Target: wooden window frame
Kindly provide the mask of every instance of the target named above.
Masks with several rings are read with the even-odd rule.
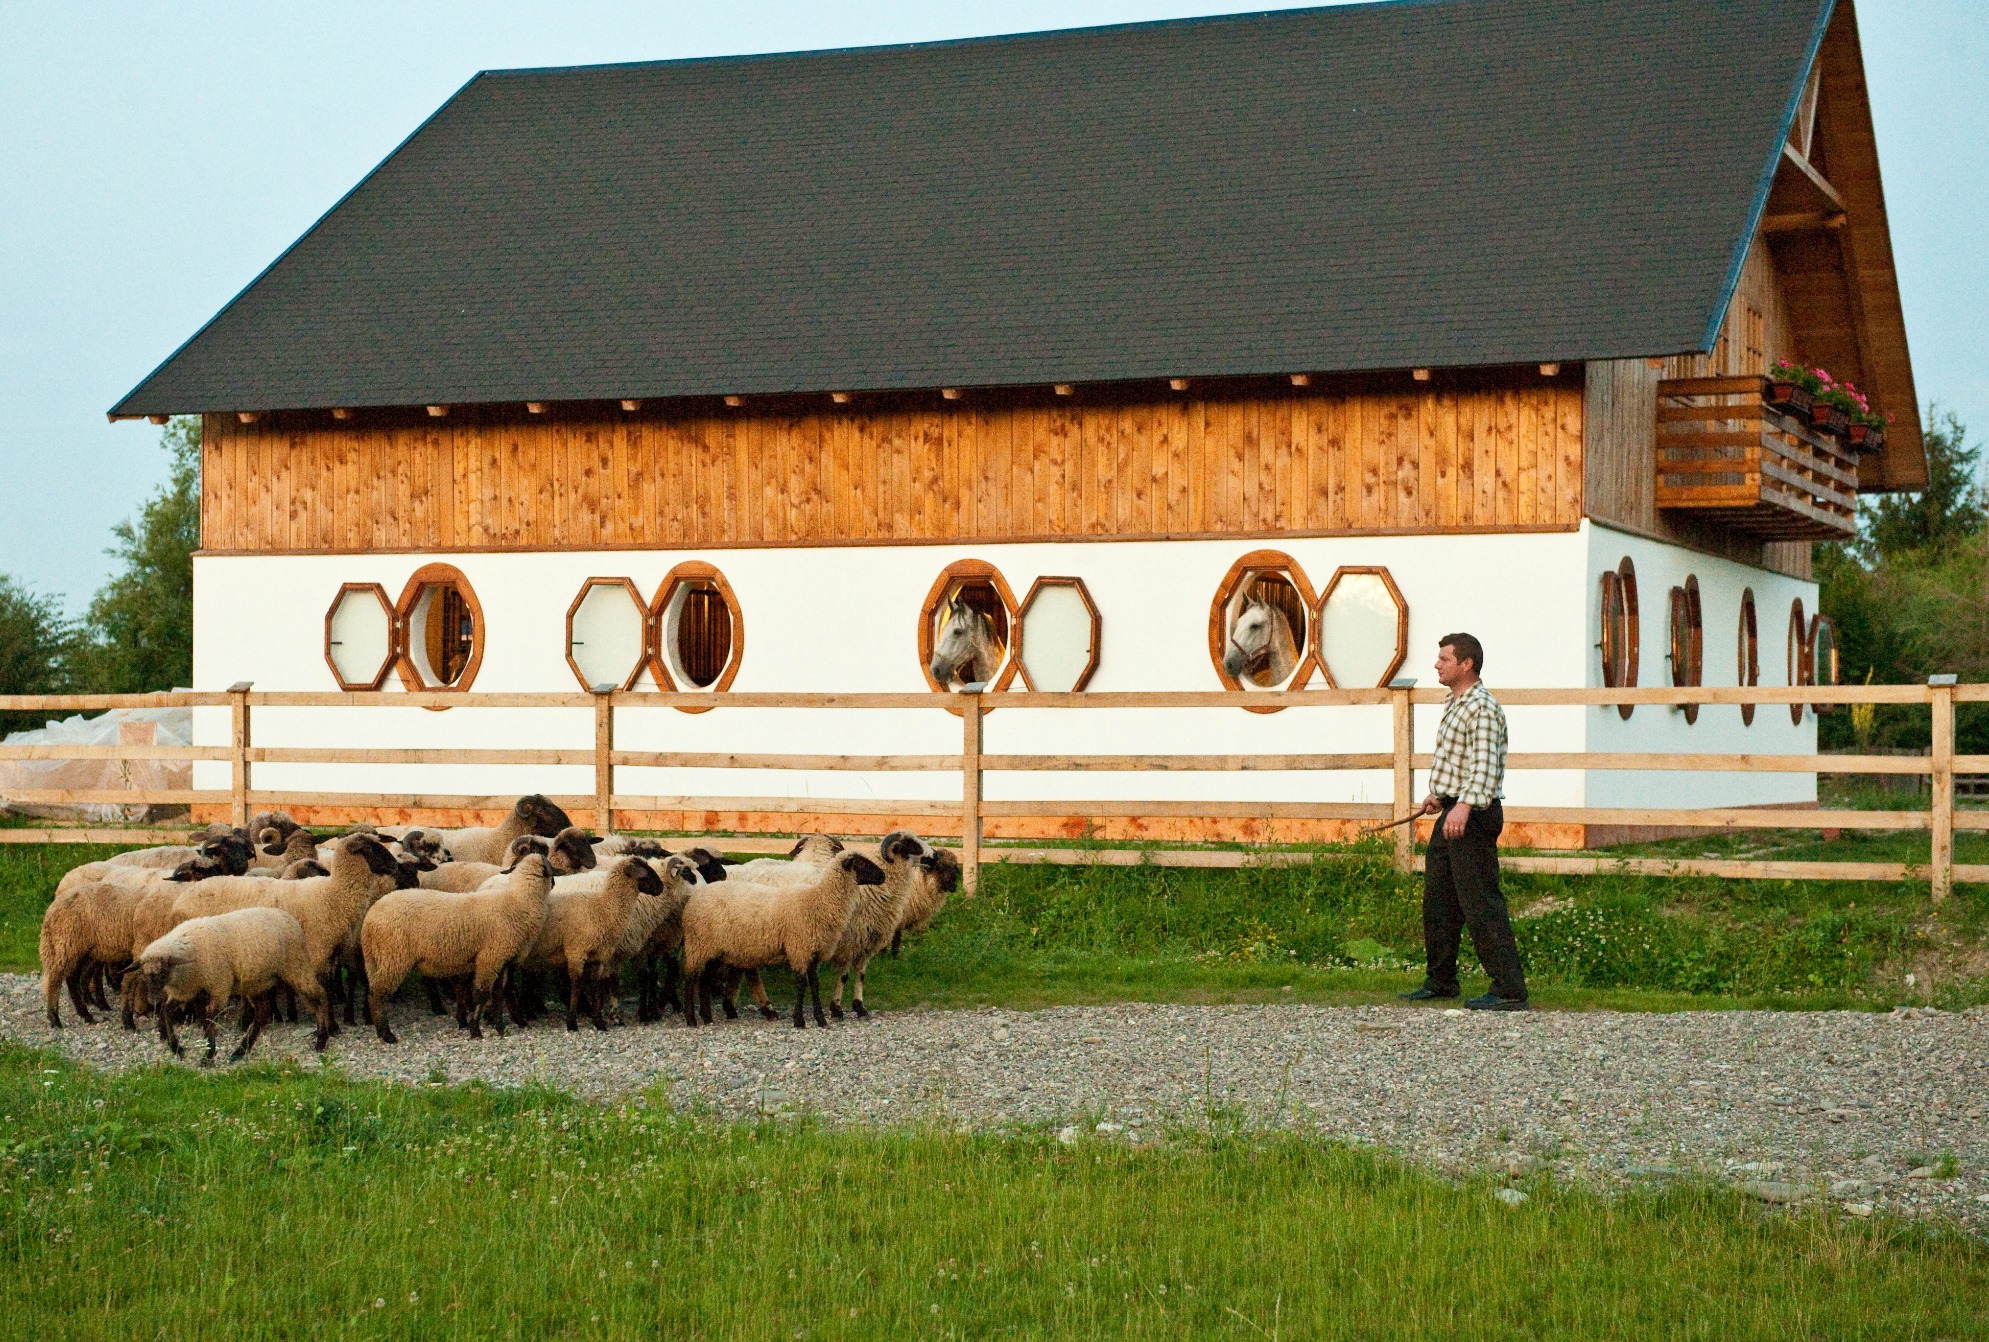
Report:
[[[1744,687],[1756,687],[1759,681],[1758,622],[1755,599],[1751,588],[1744,588],[1740,603],[1737,655],[1737,684]],[[1756,704],[1743,702],[1740,706],[1743,725],[1753,725]]]
[[[1810,660],[1809,627],[1802,600],[1798,596],[1792,600],[1787,635],[1787,666],[1788,684],[1792,687],[1813,685],[1813,669]],[[1805,706],[1800,701],[1791,703],[1790,709],[1792,724],[1801,725]]]
[[[378,691],[395,667],[400,654],[401,624],[394,604],[382,584],[349,582],[341,585],[325,615],[324,655],[337,687],[344,692],[363,692]],[[345,679],[332,653],[332,626],[334,618],[348,596],[355,593],[369,593],[376,599],[388,622],[388,650],[376,672],[369,681],[351,682]]]
[[[1216,676],[1226,690],[1261,693],[1264,686],[1249,690],[1226,671],[1223,664],[1228,642],[1226,609],[1246,576],[1252,572],[1276,570],[1290,582],[1298,596],[1301,610],[1309,627],[1304,631],[1305,647],[1289,681],[1278,689],[1289,690],[1303,689],[1318,665],[1316,658],[1317,644],[1314,615],[1319,602],[1300,564],[1286,552],[1267,549],[1249,551],[1234,562],[1219,583],[1210,607],[1208,630],[1209,651]],[[1282,711],[1282,706],[1243,704],[1245,712],[1270,713]]]
[[[1641,625],[1634,562],[1624,555],[1617,568],[1601,574],[1601,636],[1597,646],[1601,650],[1602,676],[1605,688],[1637,688],[1640,671]],[[1619,647],[1612,612],[1618,609],[1623,613],[1621,639],[1623,646]],[[1635,704],[1618,704],[1617,710],[1621,719],[1628,720],[1634,712]]]
[[[741,666],[745,644],[745,626],[742,606],[722,571],[706,561],[686,560],[673,567],[658,586],[655,596],[648,608],[647,661],[657,685],[665,692],[688,692],[721,693],[730,689]],[[663,643],[665,636],[665,615],[678,587],[707,582],[715,589],[726,606],[732,623],[730,646],[726,662],[719,675],[710,685],[701,687],[679,687],[671,674]],[[710,706],[679,706],[679,712],[700,713],[710,711]]]
[[[595,688],[587,679],[572,655],[574,621],[579,610],[596,587],[619,587],[624,590],[640,618],[642,625],[641,646],[633,666],[623,682],[614,688],[624,691],[631,689],[649,663],[653,638],[652,617],[649,605],[645,602],[633,580],[626,577],[590,577],[584,581],[566,613],[564,654],[566,662],[583,690],[593,692]]]
[[[935,645],[934,620],[940,605],[954,587],[972,581],[987,581],[1002,602],[1007,616],[1009,633],[1004,664],[983,694],[999,693],[1009,688],[1019,671],[1020,622],[1018,606],[1011,588],[998,568],[987,561],[970,558],[953,561],[943,568],[929,590],[918,614],[917,645],[920,674],[933,692],[951,697],[955,693],[935,680],[929,669]],[[950,704],[947,710],[958,715],[962,710]]]
[[[1385,687],[1390,684],[1406,660],[1409,610],[1405,600],[1386,566],[1342,566],[1337,568],[1321,593],[1311,613],[1312,626],[1309,653],[1329,688],[1370,688],[1366,686],[1342,687],[1332,675],[1323,646],[1323,625],[1325,609],[1342,578],[1349,575],[1374,575],[1379,577],[1395,606],[1397,615],[1395,653],[1386,671],[1374,687]]]
[[[1688,575],[1683,585],[1673,587],[1669,594],[1670,649],[1669,654],[1672,686],[1680,688],[1697,687],[1703,685],[1703,610],[1696,575]],[[1679,705],[1688,724],[1696,724],[1700,706],[1696,704],[1685,704]]]
[[[1834,620],[1820,611],[1811,617],[1805,654],[1809,675],[1809,684],[1821,686],[1841,684],[1841,645]],[[1830,645],[1830,678],[1826,681],[1821,674],[1821,667],[1816,655],[1818,633],[1822,627],[1828,627],[1833,636]],[[1811,710],[1819,716],[1829,711],[1832,705],[1811,703]]]
[[[458,568],[445,563],[430,563],[419,568],[408,578],[396,607],[397,672],[406,690],[416,693],[463,693],[470,689],[480,669],[487,636],[486,618],[472,584]],[[432,687],[422,679],[414,663],[409,622],[424,588],[443,585],[454,586],[472,616],[471,653],[456,683]]]
[[[1091,624],[1090,653],[1089,660],[1069,692],[1075,693],[1084,691],[1100,662],[1102,635],[1102,620],[1100,612],[1081,577],[1045,575],[1035,579],[1018,608],[1012,625],[1014,632],[1011,642],[1011,656],[1027,692],[1038,692],[1024,658],[1024,629],[1028,612],[1041,591],[1049,587],[1067,587],[1075,590],[1089,613]],[[929,655],[925,660],[929,668]]]

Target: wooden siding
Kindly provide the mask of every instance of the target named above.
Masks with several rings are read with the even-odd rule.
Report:
[[[207,417],[203,468],[203,548],[209,552],[270,552],[732,547],[794,545],[1573,529],[1583,516],[1583,391],[1573,369],[1551,380],[1532,369],[1477,374],[1324,379],[1303,390],[1264,379],[1179,393],[1081,387],[1073,398],[1039,391],[973,392],[949,402],[935,392],[866,396],[836,407],[823,395],[727,409],[714,402],[657,404],[626,413],[614,405],[457,408],[439,419],[417,411],[359,411],[342,421],[325,412],[281,412],[244,425],[231,416]]]
[[[1741,277],[1714,350],[1708,354],[1600,362],[1586,366],[1584,488],[1588,516],[1595,520],[1800,578],[1811,576],[1809,542],[1760,542],[1688,513],[1660,512],[1655,505],[1657,384],[1661,379],[1759,374],[1780,357],[1800,357],[1782,282],[1769,247],[1757,237],[1746,258]]]
[[[1688,513],[1658,510],[1655,505],[1657,383],[1668,375],[1673,360],[1635,359],[1592,363],[1586,369],[1586,409],[1585,491],[1589,517],[1603,523],[1800,578],[1811,577],[1810,542],[1760,542]]]

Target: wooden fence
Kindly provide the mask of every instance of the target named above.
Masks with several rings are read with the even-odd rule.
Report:
[[[256,809],[310,806],[477,809],[509,807],[512,797],[287,791],[255,788],[252,770],[261,763],[592,766],[593,793],[553,797],[564,807],[591,809],[595,826],[612,830],[617,812],[690,810],[923,817],[961,834],[965,880],[971,890],[984,861],[1228,866],[1309,860],[1308,854],[1267,851],[984,848],[983,825],[988,818],[1053,816],[1320,819],[1378,823],[1404,815],[1419,801],[1413,773],[1430,768],[1430,756],[1413,752],[1415,711],[1443,703],[1440,689],[955,694],[909,693],[263,693],[241,684],[227,691],[113,695],[0,696],[0,709],[59,711],[176,707],[227,709],[232,723],[228,745],[3,745],[0,759],[210,760],[232,766],[228,789],[11,791],[13,801],[61,804],[222,805],[239,825]],[[1937,901],[1958,882],[1989,882],[1989,866],[1954,862],[1955,832],[1989,830],[1989,812],[1956,812],[1955,774],[1989,772],[1989,756],[1955,754],[1955,705],[1989,701],[1989,685],[1956,685],[1949,676],[1921,686],[1498,689],[1506,706],[1883,704],[1924,706],[1931,713],[1931,751],[1915,756],[1727,753],[1512,752],[1507,770],[1606,770],[1928,776],[1929,810],[1511,806],[1508,822],[1719,829],[1927,830],[1930,840],[1926,863],[1516,855],[1504,859],[1507,869],[1575,874],[1627,873],[1781,879],[1928,880]],[[1263,754],[998,754],[983,751],[984,714],[993,707],[1084,711],[1242,707],[1391,707],[1393,748],[1387,752]],[[614,743],[618,713],[666,708],[955,710],[961,717],[959,753],[871,756],[621,750]],[[262,708],[590,708],[594,739],[570,748],[379,748],[256,746],[252,715]],[[991,772],[1239,772],[1274,771],[1391,771],[1392,802],[996,801],[984,797],[984,779]],[[807,797],[644,797],[616,792],[616,769],[627,767],[958,772],[960,799],[888,801]],[[0,842],[158,842],[160,830],[96,826],[0,830]],[[1412,826],[1394,830],[1394,859],[1404,871],[1420,868]],[[728,848],[765,850],[767,841],[726,840]]]

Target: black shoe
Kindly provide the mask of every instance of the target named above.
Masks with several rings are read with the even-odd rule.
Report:
[[[1456,999],[1461,995],[1458,989],[1443,990],[1425,984],[1415,989],[1398,995],[1402,1000],[1415,1001],[1444,1000]]]
[[[1464,1004],[1468,1009],[1486,1011],[1525,1011],[1530,1009],[1529,999],[1524,997],[1516,998],[1501,997],[1494,992],[1488,992],[1482,996],[1471,999]]]

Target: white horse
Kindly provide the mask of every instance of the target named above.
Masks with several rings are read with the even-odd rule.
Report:
[[[950,691],[980,690],[987,687],[999,669],[1004,655],[1004,649],[990,618],[970,605],[957,592],[947,604],[930,663],[930,674],[938,684]]]
[[[1238,594],[1239,602],[1231,616],[1223,667],[1235,679],[1266,688],[1284,685],[1295,669],[1299,658],[1298,641],[1284,612],[1259,593],[1257,575],[1247,577]]]

